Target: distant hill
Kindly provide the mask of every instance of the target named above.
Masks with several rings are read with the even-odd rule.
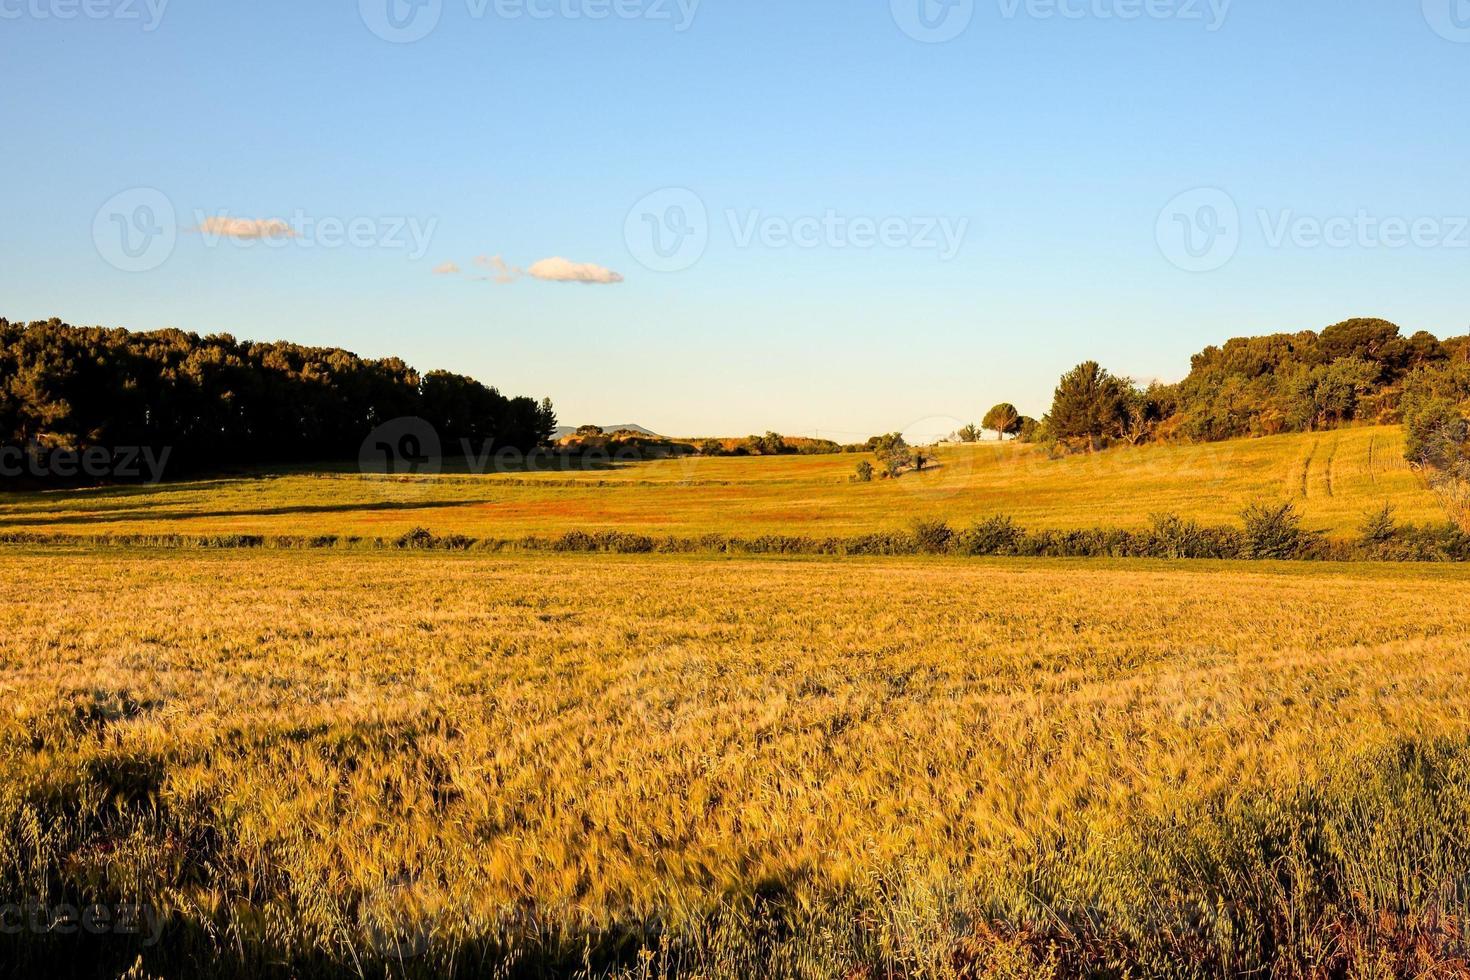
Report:
[[[663,438],[658,434],[645,427],[635,424],[621,424],[619,425],[604,425],[600,426],[605,433],[610,434],[622,430],[631,431],[641,435],[658,438]],[[577,430],[578,426],[558,426],[555,433],[555,438],[560,439],[566,436],[574,434]]]

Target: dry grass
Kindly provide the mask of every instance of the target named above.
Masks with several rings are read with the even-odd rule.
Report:
[[[37,531],[76,534],[221,534],[397,536],[419,526],[440,534],[505,539],[577,529],[604,529],[678,535],[848,535],[906,527],[915,517],[947,520],[961,526],[976,518],[1008,513],[1029,529],[1142,528],[1153,513],[1171,512],[1209,524],[1233,524],[1244,506],[1257,501],[1293,501],[1310,529],[1351,538],[1366,512],[1394,503],[1399,521],[1422,524],[1445,521],[1445,509],[1404,462],[1402,434],[1397,428],[1364,428],[1199,446],[1151,446],[1051,461],[1039,448],[1012,445],[945,448],[934,472],[863,485],[847,481],[860,456],[689,459],[627,464],[601,469],[487,475],[448,475],[422,480],[367,477],[338,469],[144,487],[0,497],[0,532]]]
[[[599,972],[831,976],[1217,975],[1270,969],[1287,976],[1451,975],[1470,865],[1469,568],[1060,562],[726,561],[721,559],[8,550],[0,563],[0,895],[148,903],[171,911],[164,944],[143,952],[145,972],[363,975]],[[137,948],[96,949],[75,937],[8,947],[18,970],[132,962]]]

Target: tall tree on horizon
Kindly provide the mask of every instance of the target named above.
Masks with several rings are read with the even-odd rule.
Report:
[[[1022,417],[1018,409],[1010,403],[1000,403],[993,407],[985,416],[982,422],[983,428],[997,433],[998,441],[1003,441],[1006,435],[1016,435],[1019,431]]]
[[[1118,435],[1126,416],[1126,385],[1094,361],[1086,361],[1063,376],[1055,392],[1052,409],[1045,420],[1059,439],[1085,440],[1089,452],[1095,450],[1104,437]]]

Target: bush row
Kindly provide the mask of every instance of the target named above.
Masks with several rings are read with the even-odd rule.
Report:
[[[477,538],[461,535],[438,535],[420,527],[393,539],[350,536],[180,535],[122,535],[78,536],[17,532],[0,535],[0,544],[37,545],[89,544],[202,549],[344,549],[501,552],[512,551],[624,554],[711,554],[845,556],[904,556],[923,555],[1106,558],[1440,562],[1470,561],[1470,535],[1453,525],[1398,525],[1389,507],[1366,516],[1358,537],[1343,541],[1305,530],[1293,506],[1256,505],[1245,511],[1239,526],[1206,525],[1171,514],[1155,515],[1145,530],[1107,528],[1027,531],[1008,516],[994,516],[958,529],[943,521],[916,521],[907,529],[845,537],[772,534],[750,537],[710,534],[699,536],[656,536],[620,531],[570,531],[559,535],[516,538]]]

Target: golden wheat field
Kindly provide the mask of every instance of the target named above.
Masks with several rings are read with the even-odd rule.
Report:
[[[1014,444],[940,447],[933,470],[864,485],[849,482],[858,456],[692,458],[615,464],[584,469],[548,464],[533,472],[469,474],[463,467],[430,478],[367,476],[337,466],[130,488],[109,488],[0,498],[0,532],[38,532],[77,535],[218,534],[396,536],[416,528],[487,539],[601,529],[675,535],[720,534],[841,535],[899,529],[918,517],[963,522],[1005,513],[1030,529],[1138,528],[1163,511],[1210,524],[1231,524],[1251,502],[1292,502],[1308,528],[1338,537],[1353,536],[1365,513],[1391,503],[1402,521],[1419,524],[1445,521],[1444,509],[1403,459],[1403,435],[1397,427],[1375,427],[1203,445],[1154,445],[1051,460],[1042,448]]]
[[[1460,566],[907,559],[787,560],[701,557],[7,548],[0,551],[0,882],[49,906],[134,903],[157,911],[160,941],[70,935],[0,947],[19,972],[86,965],[99,976],[407,976],[1004,977],[1253,975],[1363,977],[1459,975],[1470,864],[1470,570]]]

